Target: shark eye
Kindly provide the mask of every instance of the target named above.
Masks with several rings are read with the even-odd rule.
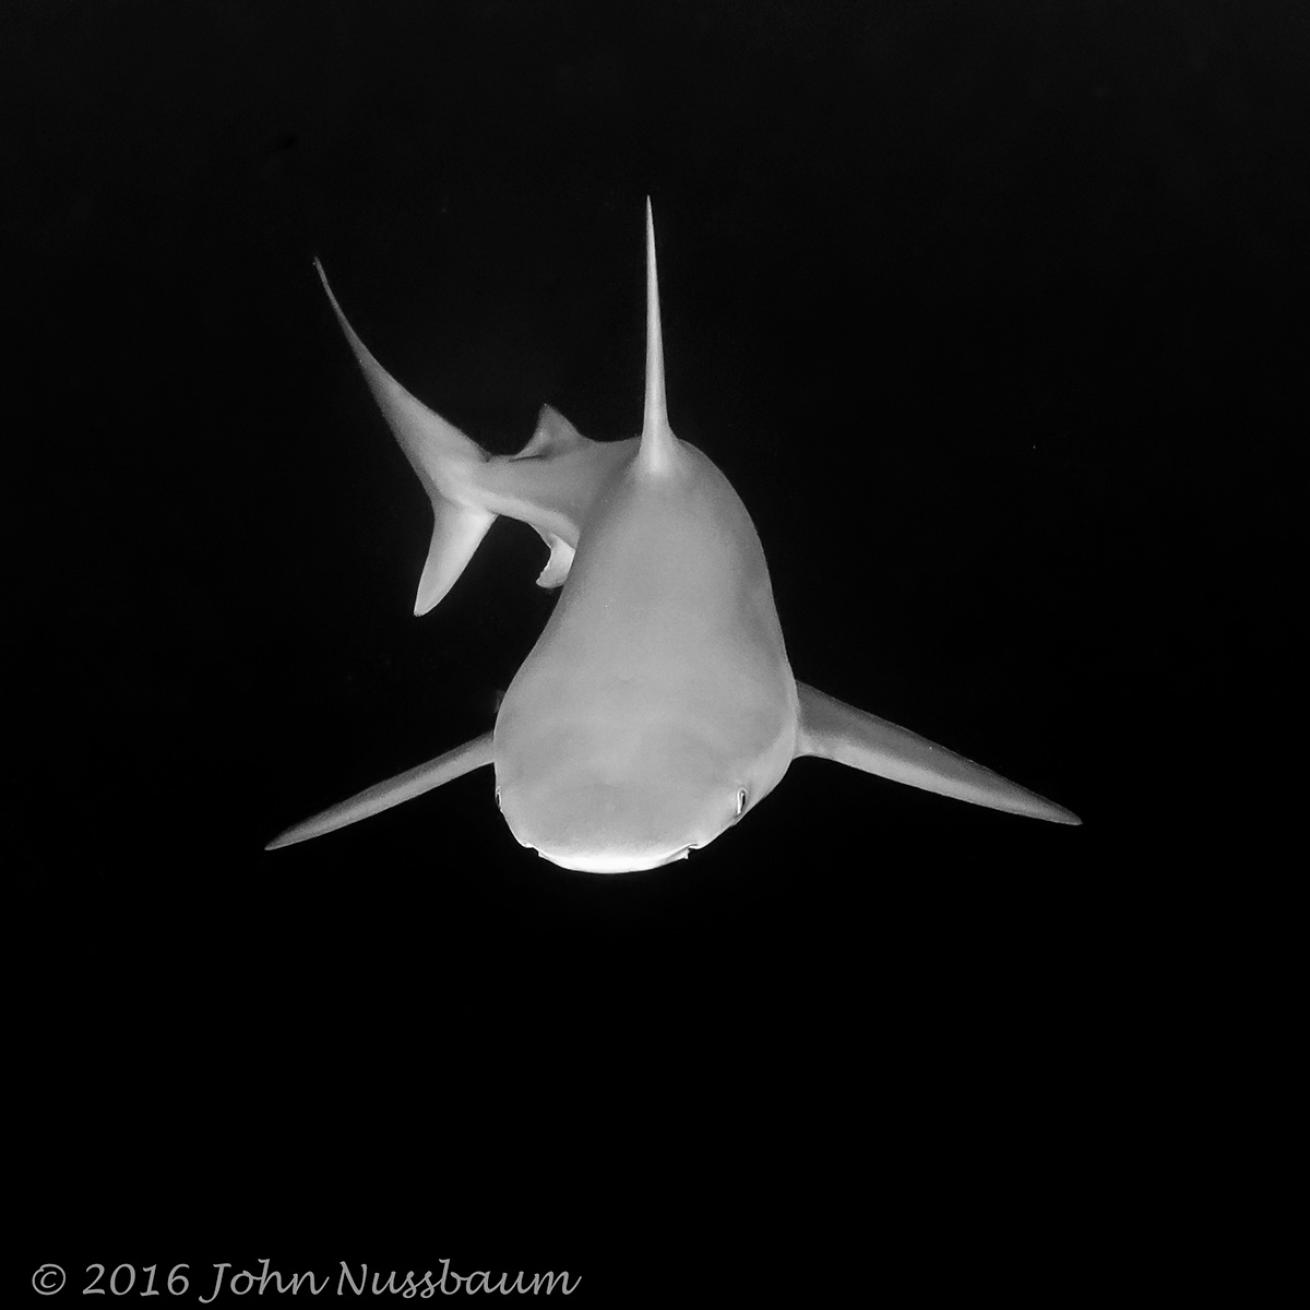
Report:
[[[501,798],[501,789],[497,786],[495,789],[495,800],[498,810],[502,810],[503,808]]]
[[[740,788],[736,794],[736,817],[741,817],[745,810],[748,799],[748,791],[744,788]]]

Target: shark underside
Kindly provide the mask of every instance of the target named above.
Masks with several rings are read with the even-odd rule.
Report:
[[[793,759],[809,754],[974,804],[1064,824],[1080,822],[1073,813],[949,750],[794,680],[760,542],[748,512],[725,477],[702,452],[673,435],[666,413],[653,223],[647,207],[647,364],[641,436],[609,443],[590,440],[547,405],[530,440],[516,456],[495,458],[420,402],[384,370],[349,325],[318,266],[327,295],[378,405],[431,499],[435,524],[414,611],[426,614],[450,591],[496,517],[516,518],[537,530],[550,552],[538,584],[561,591],[546,627],[500,702],[493,731],[361,793],[282,833],[268,849],[306,840],[370,816],[486,765],[494,766],[497,802],[516,840],[563,867],[602,873],[650,868],[684,857],[735,824],[779,783]]]

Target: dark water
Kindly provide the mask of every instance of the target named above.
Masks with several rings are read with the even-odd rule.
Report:
[[[333,1267],[338,1259],[581,1268],[599,1305],[746,1282],[824,1289],[961,1272],[968,1287],[1038,1286],[1037,1245],[1069,1272],[1135,1249],[1105,1214],[1131,1201],[1145,1137],[1166,1157],[1182,1138],[1197,1051],[1234,1033],[1233,987],[1277,991],[1282,826],[1294,811],[1286,690],[1293,668],[1306,302],[1305,25],[1293,5],[671,5],[619,21],[606,6],[17,6],[5,46],[4,257],[12,373],[4,395],[11,547],[11,819],[3,837],[19,942],[17,1061],[30,1094],[32,1236],[17,1263],[194,1260]],[[422,621],[409,614],[429,531],[425,498],[368,397],[311,273],[319,254],[353,323],[395,376],[495,453],[518,450],[545,400],[596,439],[631,436],[641,422],[643,199],[655,198],[671,422],[723,467],[757,520],[797,676],[973,757],[1081,814],[1076,831],[985,812],[805,760],[747,822],[686,863],[613,881],[566,874],[521,851],[498,820],[486,774],[322,841],[264,856],[271,834],[334,800],[481,732],[554,602],[532,585],[545,551],[522,525],[496,524],[452,596]]]

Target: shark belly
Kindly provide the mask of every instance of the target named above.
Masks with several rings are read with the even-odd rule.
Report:
[[[709,842],[778,783],[794,755],[798,717],[796,686],[786,656],[762,550],[748,514],[725,478],[706,457],[684,443],[688,458],[675,477],[654,479],[637,476],[631,464],[617,469],[583,525],[572,570],[552,617],[504,696],[494,732],[494,760],[500,809],[518,841],[563,866],[610,873],[657,866]]]

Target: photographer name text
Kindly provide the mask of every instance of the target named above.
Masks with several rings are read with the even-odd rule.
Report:
[[[439,1272],[429,1269],[423,1272],[388,1270],[343,1261],[331,1272],[315,1270],[288,1272],[273,1268],[270,1259],[261,1259],[255,1268],[237,1268],[233,1262],[216,1262],[208,1266],[175,1265],[165,1271],[162,1266],[121,1264],[112,1268],[96,1263],[85,1266],[86,1280],[80,1290],[82,1295],[195,1297],[201,1305],[211,1305],[223,1295],[242,1297],[272,1295],[392,1296],[407,1299],[431,1299],[439,1295],[571,1295],[580,1284],[580,1276],[570,1277],[569,1271],[534,1273],[457,1272],[448,1258],[438,1261]],[[62,1267],[44,1264],[33,1276],[33,1288],[42,1295],[52,1295],[64,1289],[67,1281]]]

